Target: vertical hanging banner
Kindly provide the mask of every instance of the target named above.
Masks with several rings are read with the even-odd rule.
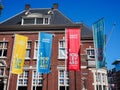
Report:
[[[12,65],[12,73],[15,74],[22,74],[23,72],[24,61],[26,53],[26,49],[28,38],[28,37],[21,35],[16,34],[15,37],[13,51],[12,62],[13,60]]]
[[[105,67],[105,41],[104,28],[104,19],[103,18],[99,20],[93,24],[94,36],[94,43],[95,51],[96,53],[95,52],[96,62],[96,68],[100,68]]]
[[[80,36],[81,31],[80,28],[66,28],[66,34],[67,48],[67,55],[68,53],[67,58],[67,70],[80,70],[80,43],[81,37],[80,39],[81,35]]]
[[[43,73],[43,74],[51,72],[50,71],[50,61],[51,57],[52,43],[52,34],[44,33],[45,32],[41,32],[39,33],[38,46],[38,50],[37,65],[37,72],[39,73]]]

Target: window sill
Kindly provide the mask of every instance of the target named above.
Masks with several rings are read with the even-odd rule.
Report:
[[[30,60],[32,58],[25,58],[25,60]]]
[[[0,59],[6,59],[8,57],[0,57]]]
[[[65,60],[67,58],[58,58],[58,60]]]
[[[37,58],[33,58],[33,60],[37,60]]]

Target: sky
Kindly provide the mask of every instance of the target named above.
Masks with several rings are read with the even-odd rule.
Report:
[[[25,6],[25,4],[30,4],[31,6],[31,8],[52,8],[52,7],[54,3],[58,3],[59,7],[58,8],[62,13],[74,22],[78,22],[77,23],[81,22],[85,24],[87,26],[92,29],[92,24],[101,18],[104,17],[105,27],[105,33],[107,37],[106,44],[106,60],[108,69],[110,69],[114,68],[114,64],[113,66],[112,64],[115,60],[120,59],[120,40],[120,0],[0,0],[4,8],[1,15],[0,16],[0,22],[2,22],[17,14],[18,14],[24,10]]]

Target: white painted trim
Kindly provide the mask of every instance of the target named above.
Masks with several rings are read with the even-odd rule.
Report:
[[[81,66],[81,69],[86,69],[88,67],[86,66]]]
[[[103,85],[105,85],[107,89],[108,90],[108,83],[107,74],[107,70],[102,68],[97,70],[96,72],[96,69],[95,68],[93,69],[88,69],[91,70],[92,74],[93,73],[94,82],[91,84],[94,85],[94,89],[97,90],[96,87],[96,85],[101,85],[102,86],[102,90],[103,90]],[[100,73],[101,83],[97,83],[96,80],[96,74],[94,73],[97,73],[95,72]],[[106,75],[105,78],[106,79],[104,83],[102,80],[102,74],[105,74]]]
[[[81,43],[90,42],[94,43],[93,42],[95,41],[91,40],[81,40]]]

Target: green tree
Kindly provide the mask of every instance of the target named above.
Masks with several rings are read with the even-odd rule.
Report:
[[[1,0],[0,1],[0,15],[1,15],[3,8],[4,8],[1,2]]]

